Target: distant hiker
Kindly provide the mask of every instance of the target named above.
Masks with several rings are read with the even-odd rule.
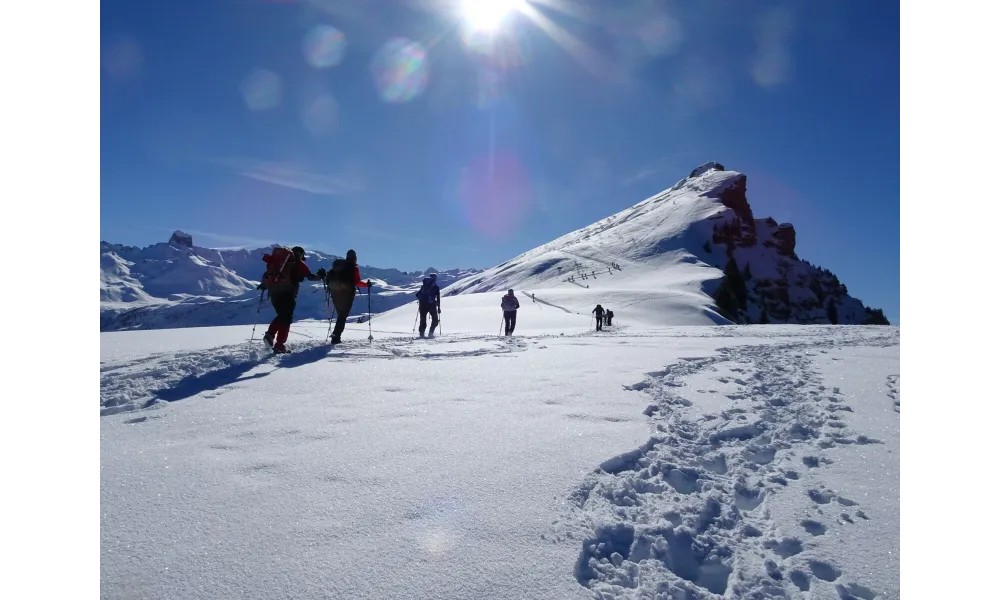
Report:
[[[532,302],[535,303],[535,297],[534,293],[531,294]]]
[[[604,315],[605,311],[599,303],[591,312],[596,315],[596,330],[601,332],[604,319]]]
[[[327,274],[322,267],[314,275],[305,263],[305,251],[301,246],[295,246],[290,250],[284,247],[278,247],[263,255],[262,260],[268,265],[258,289],[266,289],[271,303],[276,312],[276,316],[272,321],[263,337],[265,344],[277,353],[288,353],[285,344],[293,318],[300,282],[306,279],[313,281],[320,280]]]
[[[337,313],[337,321],[331,337],[331,344],[341,343],[341,335],[345,327],[347,319],[353,305],[356,288],[366,287],[370,295],[371,281],[361,281],[355,250],[349,249],[345,258],[334,260],[331,269],[326,275],[326,284],[335,309]]]
[[[516,323],[516,318],[517,310],[520,306],[518,301],[514,294],[514,289],[509,289],[506,295],[502,296],[501,305],[503,313],[505,335],[509,336],[513,333]]]
[[[421,338],[425,337],[424,333],[426,328],[426,317],[429,312],[431,316],[431,324],[429,332],[430,337],[433,337],[435,329],[438,325],[441,310],[440,305],[440,289],[437,283],[437,274],[433,273],[429,276],[424,278],[420,289],[415,295],[418,300],[418,308],[420,316],[419,329],[419,333]]]
[[[606,312],[606,325],[611,326],[612,324],[612,320],[614,316],[614,312],[612,310],[608,309]]]

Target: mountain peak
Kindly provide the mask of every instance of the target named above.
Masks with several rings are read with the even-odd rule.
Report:
[[[747,176],[711,160],[698,166],[675,185],[628,208],[519,255],[492,268],[459,280],[441,291],[447,296],[507,290],[540,291],[548,299],[587,297],[595,302],[627,302],[627,306],[642,304],[647,314],[656,314],[662,325],[722,322],[752,323],[860,323],[872,320],[870,312],[860,301],[850,296],[835,276],[800,259],[795,253],[796,233],[793,225],[755,217],[747,198]]]
[[[722,164],[714,161],[710,161],[702,164],[697,167],[690,173],[689,178],[695,178],[709,171],[724,171],[726,170]]]
[[[193,248],[193,238],[191,235],[180,230],[175,230],[169,239],[169,243],[184,246],[188,248]]]

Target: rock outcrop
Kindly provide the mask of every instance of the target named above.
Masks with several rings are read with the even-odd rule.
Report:
[[[179,230],[174,231],[169,240],[169,243],[184,246],[188,248],[193,248],[193,238],[191,235]]]

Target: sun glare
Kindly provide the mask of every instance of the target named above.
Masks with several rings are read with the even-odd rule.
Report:
[[[497,30],[506,16],[522,7],[524,0],[462,0],[461,9],[463,18],[472,29],[487,32],[491,32]]]

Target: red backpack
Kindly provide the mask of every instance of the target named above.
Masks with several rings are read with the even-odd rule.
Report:
[[[262,286],[270,292],[283,291],[292,288],[294,284],[293,274],[298,267],[298,260],[290,249],[283,247],[276,247],[269,255],[265,254],[263,258],[267,263],[267,267],[261,282]]]

